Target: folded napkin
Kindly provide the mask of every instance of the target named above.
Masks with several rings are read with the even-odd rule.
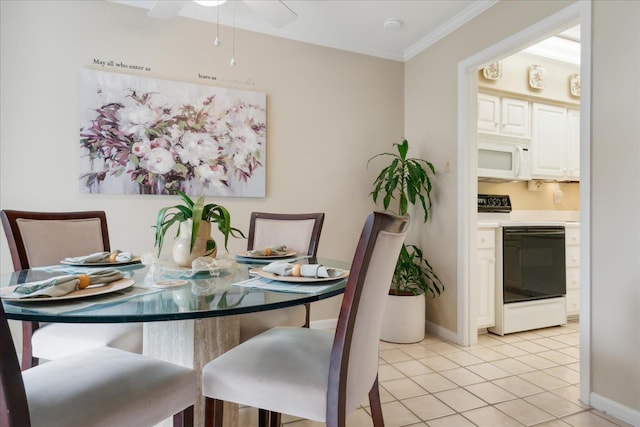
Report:
[[[101,269],[92,272],[86,275],[63,275],[44,280],[26,283],[17,286],[12,293],[5,295],[5,297],[12,298],[28,299],[33,298],[42,298],[59,297],[70,293],[80,289],[81,276],[88,276],[89,281],[89,285],[105,284],[124,278],[123,272],[117,270]]]
[[[252,250],[247,251],[248,254],[254,256],[279,256],[286,255],[288,252],[286,245],[282,244],[275,244],[277,245],[272,245],[265,248],[264,249]]]
[[[339,269],[327,267],[321,264],[293,264],[281,261],[279,262],[273,262],[263,267],[262,270],[271,273],[282,276],[298,276],[305,277],[326,278],[339,277],[343,272]]]
[[[78,263],[76,264],[109,262],[112,255],[115,255],[115,262],[125,262],[130,261],[133,257],[132,252],[113,251],[115,252],[98,252],[83,256],[71,257],[65,258],[65,262]]]

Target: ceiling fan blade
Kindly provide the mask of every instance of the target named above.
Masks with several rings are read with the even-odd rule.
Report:
[[[176,17],[179,13],[184,5],[184,1],[176,0],[177,1],[165,0],[157,0],[148,13],[147,16],[154,18],[165,19],[171,19]]]
[[[248,6],[258,14],[262,16],[273,25],[278,28],[280,28],[297,18],[297,14],[281,0],[266,1],[264,0],[243,0]]]

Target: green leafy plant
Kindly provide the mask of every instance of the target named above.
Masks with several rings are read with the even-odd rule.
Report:
[[[382,195],[382,203],[385,210],[389,210],[397,215],[406,216],[410,205],[417,205],[421,208],[424,224],[428,220],[432,202],[431,197],[432,185],[430,175],[434,176],[436,172],[433,164],[423,159],[415,158],[407,158],[410,143],[404,138],[400,143],[394,143],[397,153],[386,152],[374,156],[367,161],[367,168],[374,159],[382,157],[390,158],[390,163],[381,170],[374,182],[374,189],[370,194],[375,204]],[[444,286],[425,257],[422,250],[414,245],[403,245],[400,252],[392,281],[392,293],[399,295],[415,295],[421,293],[429,294],[433,296],[440,295]],[[390,209],[393,200],[398,209]]]
[[[224,246],[227,250],[229,236],[245,238],[244,234],[238,229],[231,226],[231,216],[227,209],[221,205],[215,204],[204,204],[205,197],[201,196],[194,202],[191,198],[184,193],[178,190],[177,193],[185,204],[161,208],[158,213],[156,225],[155,246],[158,247],[158,255],[160,255],[164,240],[166,234],[173,224],[182,222],[192,219],[192,224],[190,250],[192,251],[202,222],[204,221],[217,224],[218,228],[224,237]],[[207,240],[207,252],[212,251],[217,247],[214,239]],[[179,236],[179,229],[175,236]]]

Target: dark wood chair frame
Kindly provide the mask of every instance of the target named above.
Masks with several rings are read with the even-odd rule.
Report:
[[[100,218],[101,225],[102,239],[104,247],[104,251],[110,251],[110,245],[106,214],[104,211],[53,212],[37,212],[13,210],[1,210],[0,217],[6,237],[12,259],[14,271],[18,271],[28,269],[32,267],[29,263],[25,244],[17,223],[18,219],[24,219],[42,221],[52,220],[61,221],[68,220],[89,219]],[[31,338],[33,334],[39,327],[39,323],[22,321],[22,370],[38,365],[38,358],[33,357]]]
[[[19,363],[6,316],[2,303],[0,302],[0,378],[1,382],[0,395],[0,425],[11,427],[30,427],[31,424],[26,394]],[[192,405],[173,416],[173,427],[179,427],[194,426],[194,406]]]
[[[254,250],[254,240],[256,224],[256,219],[291,221],[302,220],[314,220],[314,226],[311,235],[310,243],[306,255],[316,258],[317,254],[319,242],[325,215],[324,213],[304,213],[294,214],[278,213],[256,212],[252,212],[250,218],[249,231],[247,243],[247,250]],[[310,304],[305,304],[306,314],[305,323],[304,327],[309,327],[310,321]]]
[[[348,374],[350,350],[358,308],[368,270],[378,234],[381,230],[398,233],[406,231],[408,224],[408,217],[398,217],[378,212],[374,212],[367,220],[363,229],[352,263],[348,280],[342,302],[331,355],[328,385],[326,427],[345,427],[346,413],[346,386]],[[222,427],[224,401],[205,397],[205,427]],[[378,378],[377,376],[369,392],[369,400],[374,427],[384,427],[384,422],[380,399]],[[281,427],[281,414],[271,411],[261,410],[258,420],[260,427]]]

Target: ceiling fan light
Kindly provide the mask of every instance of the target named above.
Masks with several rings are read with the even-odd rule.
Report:
[[[203,6],[209,7],[213,7],[218,6],[223,4],[228,0],[192,0],[196,3]]]

